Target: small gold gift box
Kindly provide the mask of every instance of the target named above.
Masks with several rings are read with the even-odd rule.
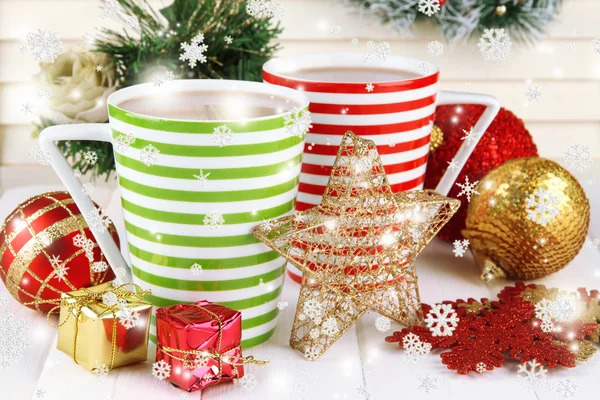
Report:
[[[135,293],[125,289],[125,285],[117,288],[113,287],[111,281],[103,284],[89,288],[62,294],[60,309],[60,315],[57,348],[72,357],[74,361],[91,371],[104,365],[110,369],[146,360],[149,331],[149,325],[152,308],[151,304],[143,300],[143,295],[148,293],[141,291]]]

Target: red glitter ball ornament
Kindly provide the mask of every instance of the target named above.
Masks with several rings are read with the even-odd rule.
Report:
[[[530,134],[525,127],[523,121],[506,109],[502,108],[488,129],[483,135],[459,176],[456,182],[464,182],[467,175],[470,182],[479,181],[494,168],[511,159],[525,157],[538,156],[537,148]],[[465,136],[464,130],[468,131],[475,125],[485,108],[478,105],[450,105],[437,107],[434,123],[444,133],[441,145],[430,152],[427,167],[424,187],[428,189],[434,189],[437,185],[460,146],[465,142],[461,139]],[[448,196],[461,200],[461,207],[445,226],[440,230],[438,237],[445,240],[459,240],[463,238],[461,232],[465,227],[468,206],[468,202],[464,196],[457,197],[461,189],[455,184],[450,191]]]
[[[59,301],[62,293],[97,285],[115,279],[114,274],[107,264],[93,264],[97,263],[107,263],[83,217],[70,195],[66,192],[49,192],[32,197],[18,206],[6,219],[0,231],[0,276],[10,294],[19,302],[39,311],[48,312],[57,305],[45,301]],[[117,232],[111,222],[108,228],[118,246],[119,242]],[[77,241],[81,246],[77,245],[73,239],[80,234]]]

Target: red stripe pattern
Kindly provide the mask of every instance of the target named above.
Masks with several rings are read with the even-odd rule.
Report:
[[[319,204],[327,183],[341,138],[347,130],[351,130],[356,134],[375,141],[393,192],[397,192],[422,188],[429,149],[430,135],[437,92],[438,73],[417,78],[391,82],[373,83],[374,87],[372,91],[368,91],[365,83],[349,83],[308,81],[282,76],[270,71],[263,70],[263,78],[265,82],[288,87],[303,91],[310,100],[309,109],[312,115],[312,127],[307,135],[296,209],[302,211]],[[293,272],[289,275],[297,281],[299,276]]]

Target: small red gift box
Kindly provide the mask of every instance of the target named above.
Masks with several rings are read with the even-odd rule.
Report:
[[[171,367],[168,380],[175,385],[190,392],[202,389],[208,386],[243,377],[244,372],[241,346],[241,312],[207,301],[200,301],[194,304],[183,304],[167,307],[157,308],[156,313],[157,345],[156,362],[163,360]]]

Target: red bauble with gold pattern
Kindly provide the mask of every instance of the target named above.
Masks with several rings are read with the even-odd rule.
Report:
[[[491,170],[509,160],[524,157],[538,156],[537,148],[523,122],[509,110],[502,108],[488,129],[483,135],[456,181],[463,183],[467,175],[470,182],[478,181],[484,178]],[[449,105],[437,107],[434,123],[439,129],[434,128],[431,138],[431,150],[428,161],[424,188],[434,190],[460,146],[465,142],[461,139],[465,136],[464,130],[469,131],[476,123],[484,110],[484,106],[474,105]],[[461,200],[462,204],[458,211],[440,231],[438,237],[447,240],[459,240],[463,238],[461,232],[465,227],[468,205],[465,196],[457,197],[461,189],[455,184],[450,191],[448,196]]]
[[[116,278],[108,265],[82,215],[68,192],[49,192],[31,198],[21,204],[7,217],[0,233],[0,275],[8,290],[14,298],[22,304],[31,303],[28,307],[45,312],[51,310],[55,305],[38,302],[60,299],[62,293],[97,285]],[[108,228],[117,244],[120,242],[112,222]],[[73,242],[76,235],[85,242],[86,246],[78,246]]]

